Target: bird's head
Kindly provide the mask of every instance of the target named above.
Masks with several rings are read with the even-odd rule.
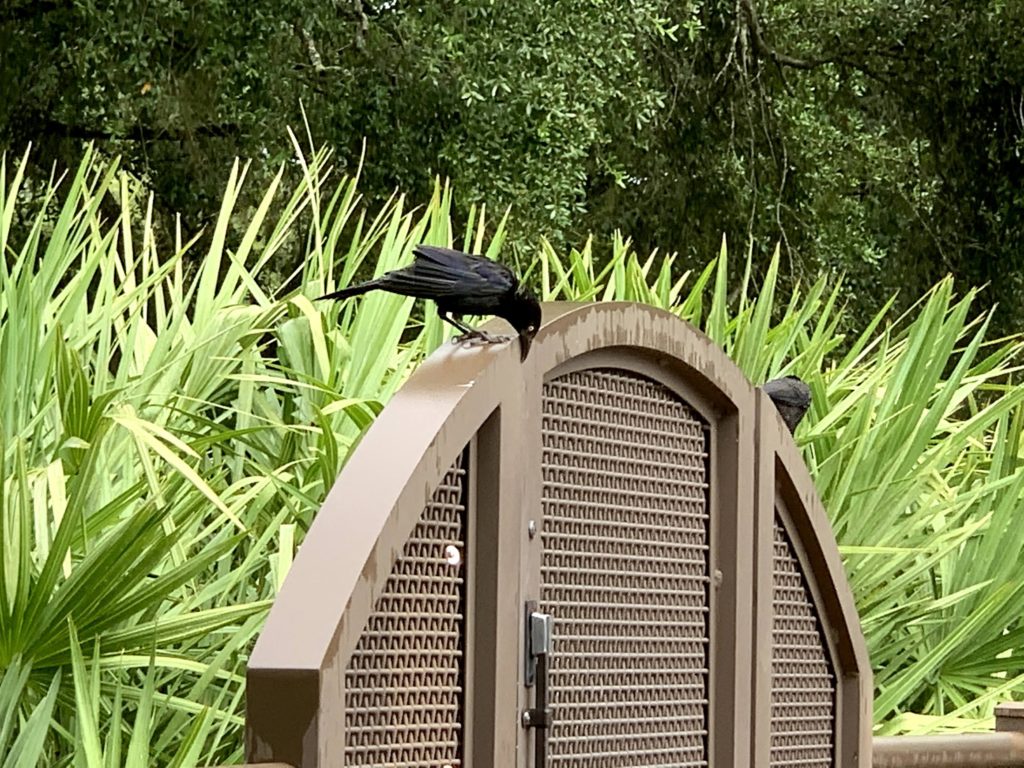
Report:
[[[771,380],[762,385],[762,389],[772,400],[792,433],[810,407],[812,398],[809,386],[797,376],[786,376],[781,378]]]
[[[531,344],[541,325],[541,306],[534,296],[524,291],[519,291],[515,297],[515,305],[507,318],[518,333],[522,361],[525,361],[530,349]]]

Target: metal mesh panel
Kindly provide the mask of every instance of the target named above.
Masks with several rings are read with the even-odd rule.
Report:
[[[664,386],[625,371],[587,369],[545,383],[543,395],[543,513],[542,608],[554,616],[554,645],[549,676],[553,726],[549,732],[548,762],[552,767],[707,766],[708,588],[708,440],[706,427],[696,412]]]
[[[771,766],[830,767],[834,763],[835,678],[818,615],[791,542],[776,513],[774,526],[772,671],[771,706]]]
[[[442,481],[404,547],[346,671],[346,766],[413,768],[441,768],[461,765],[462,702],[464,630],[463,611],[465,472],[461,455]]]

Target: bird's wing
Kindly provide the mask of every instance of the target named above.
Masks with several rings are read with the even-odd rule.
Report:
[[[519,282],[508,268],[484,257],[472,255],[449,249],[430,246],[418,246],[414,249],[415,261],[408,267],[383,276],[381,286],[393,291],[426,298],[456,298],[468,296],[485,300],[491,297],[498,299],[517,288]]]

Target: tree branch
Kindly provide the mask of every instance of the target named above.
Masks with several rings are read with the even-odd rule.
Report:
[[[365,46],[365,36],[369,29],[369,19],[366,13],[362,0],[352,0],[353,9],[357,17],[356,37],[355,40],[357,50],[363,50]]]
[[[828,64],[839,64],[858,71],[886,86],[890,85],[889,80],[881,74],[870,67],[865,60],[851,57],[849,50],[838,52],[834,55],[811,58],[801,58],[779,52],[766,41],[753,0],[737,0],[745,18],[750,40],[755,55],[773,61],[778,68],[784,83],[789,90],[782,67],[787,67],[807,71]],[[865,58],[872,55],[886,56],[886,51],[863,50],[856,53]]]
[[[835,62],[838,58],[832,57],[805,59],[792,56],[779,52],[765,41],[757,12],[752,0],[739,0],[739,4],[742,9],[746,19],[754,52],[759,56],[770,59],[780,66],[786,66],[797,69],[810,70],[827,63]]]
[[[122,135],[87,126],[69,124],[44,116],[35,121],[34,129],[39,133],[89,141],[100,141],[121,140],[146,142],[151,141],[181,141],[196,137],[224,138],[238,135],[240,129],[237,123],[199,126],[188,130],[172,131],[165,129],[155,129],[144,126],[137,126]]]
[[[317,75],[323,76],[330,71],[336,71],[341,67],[324,65],[322,58],[311,35],[301,23],[297,22],[292,26],[304,45],[311,66]]]

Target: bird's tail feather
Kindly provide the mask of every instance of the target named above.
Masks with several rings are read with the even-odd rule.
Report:
[[[366,282],[340,289],[317,298],[318,301],[331,299],[338,300],[347,298],[363,294],[378,287],[379,284],[377,280],[372,280]]]

